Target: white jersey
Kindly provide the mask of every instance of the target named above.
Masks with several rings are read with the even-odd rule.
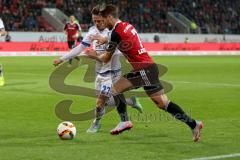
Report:
[[[82,44],[88,45],[93,44],[93,49],[96,50],[97,54],[99,55],[103,53],[106,49],[107,44],[105,44],[97,46],[96,40],[92,42],[90,37],[93,35],[100,34],[100,35],[105,37],[109,37],[109,35],[110,31],[106,28],[102,31],[98,30],[97,27],[93,26],[89,29],[89,31],[88,32],[82,41]],[[104,63],[97,61],[96,62],[96,72],[99,73],[104,73],[108,71],[120,71],[121,67],[121,64],[119,59],[121,55],[121,52],[118,50],[116,50],[111,59],[108,63]]]
[[[1,18],[0,19],[0,29],[4,29],[5,28],[3,22]]]

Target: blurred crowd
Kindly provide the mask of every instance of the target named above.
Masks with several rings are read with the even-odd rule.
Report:
[[[125,21],[128,21],[134,25],[139,32],[148,32],[171,33],[177,33],[179,32],[176,27],[167,20],[167,12],[178,12],[184,15],[191,21],[198,25],[203,33],[219,33],[240,34],[240,0],[163,0],[136,0],[138,1],[130,0],[105,0],[106,3],[112,3],[118,5],[119,7],[120,18]],[[83,29],[86,29],[92,25],[90,12],[93,6],[104,1],[94,0],[21,0],[0,0],[0,12],[7,29],[11,30],[36,31],[51,31],[55,29],[48,25],[41,16],[41,7],[56,7],[60,9],[68,15],[74,14],[80,23]],[[42,23],[46,23],[43,26]]]
[[[202,29],[208,31],[210,28],[212,33],[220,33],[239,34],[240,32],[240,0],[191,0],[193,1],[185,0],[171,0],[171,5],[176,11],[180,12],[188,18],[196,22]]]
[[[54,29],[45,21],[43,17],[41,17],[41,9],[44,7],[56,7],[55,2],[56,1],[47,0],[49,1],[41,0],[0,0],[0,16],[4,22],[4,23],[6,30],[13,31],[53,31]]]
[[[167,0],[136,0],[138,1],[130,0],[107,0],[109,1],[105,1],[105,3],[111,3],[115,4],[119,7],[119,11],[120,19],[124,21],[127,21],[131,23],[136,27],[139,32],[162,32],[160,33],[166,32],[168,33],[177,32],[176,28],[173,27],[167,20],[166,16],[167,12],[167,8],[166,4]],[[64,1],[64,5],[63,9],[66,13],[70,14],[74,14],[81,23],[84,24],[92,25],[90,12],[93,7],[94,6],[98,4],[99,4],[99,0],[67,0],[69,1]]]
[[[191,21],[197,24],[200,28],[203,33],[216,33],[221,34],[225,33],[232,34],[240,34],[240,0],[173,0],[136,0],[138,1],[130,0],[106,0],[105,3],[110,3],[117,4],[119,7],[120,18],[131,23],[135,25],[139,32],[149,32],[172,33],[177,33],[179,32],[176,27],[167,20],[167,12],[178,12],[184,15]],[[91,25],[91,16],[89,13],[91,9],[94,5],[98,4],[99,0],[69,0],[64,2],[63,10],[67,13],[71,14],[75,14],[81,23]]]

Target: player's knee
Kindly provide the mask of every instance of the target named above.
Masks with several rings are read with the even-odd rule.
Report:
[[[165,109],[165,106],[168,104],[161,100],[154,100],[154,102],[157,106],[158,107],[161,109]]]
[[[158,107],[161,109],[164,109],[165,111],[166,106],[168,106],[169,101],[166,95],[164,94],[159,94],[155,95],[152,95],[151,98],[153,101],[157,106]]]
[[[161,109],[166,110],[167,106],[168,106],[168,102],[165,103],[165,102],[162,103],[157,106]]]

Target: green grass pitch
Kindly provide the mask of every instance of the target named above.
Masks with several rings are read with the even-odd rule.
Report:
[[[144,113],[140,115],[133,109],[129,108],[128,111],[132,118],[134,125],[133,129],[118,136],[112,136],[109,132],[118,122],[118,117],[115,111],[108,114],[103,118],[101,131],[94,135],[85,133],[91,122],[92,121],[77,121],[73,122],[77,128],[77,135],[75,139],[70,141],[61,141],[56,134],[56,127],[61,122],[54,113],[55,105],[60,101],[66,99],[70,99],[74,100],[72,111],[76,113],[87,111],[95,106],[95,99],[82,96],[65,95],[56,92],[51,89],[48,84],[49,77],[54,68],[51,64],[55,57],[0,57],[0,62],[3,66],[6,85],[0,88],[0,160],[96,160],[100,159],[105,160],[118,160],[122,159],[137,160],[151,160],[155,159],[170,160],[178,160],[227,154],[240,153],[240,56],[188,57],[155,57],[156,62],[163,64],[168,67],[168,71],[161,79],[169,81],[173,84],[174,88],[168,95],[171,100],[181,105],[187,113],[191,114],[196,119],[203,120],[204,124],[200,143],[193,143],[191,139],[191,131],[183,124],[173,119],[165,113],[156,108],[152,102],[147,98],[139,99],[144,107]],[[86,68],[83,67],[76,70],[69,76],[66,82],[76,85],[83,85],[93,87],[93,84],[83,83],[81,78]],[[88,106],[86,109],[81,106]]]

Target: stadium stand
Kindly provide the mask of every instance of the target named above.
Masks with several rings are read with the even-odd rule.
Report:
[[[31,1],[25,0],[0,0],[0,10],[1,16],[5,24],[6,29],[10,31],[54,31],[54,28],[47,23],[41,16],[41,9],[44,7],[55,7],[55,0],[54,3],[49,1],[48,3],[44,0],[35,0]]]
[[[105,1],[107,3],[113,3],[119,5],[120,18],[134,24],[139,32],[149,32],[172,33],[178,33],[179,31],[167,19],[167,13],[171,11],[178,12],[182,14],[195,23],[201,28],[202,33],[214,33],[221,34],[225,33],[230,34],[239,34],[240,30],[240,3],[235,0],[195,0],[191,1],[187,0],[140,0],[136,1],[124,0],[119,1],[115,0]],[[44,7],[56,7],[60,9],[68,15],[73,14],[76,16],[80,23],[83,30],[86,30],[92,25],[90,12],[91,8],[99,2],[98,0],[70,0],[66,1],[60,0],[35,0],[31,1],[23,0],[0,0],[1,6],[0,8],[1,16],[5,23],[7,29],[13,31],[54,31],[54,28],[49,25],[41,16],[41,9]]]

